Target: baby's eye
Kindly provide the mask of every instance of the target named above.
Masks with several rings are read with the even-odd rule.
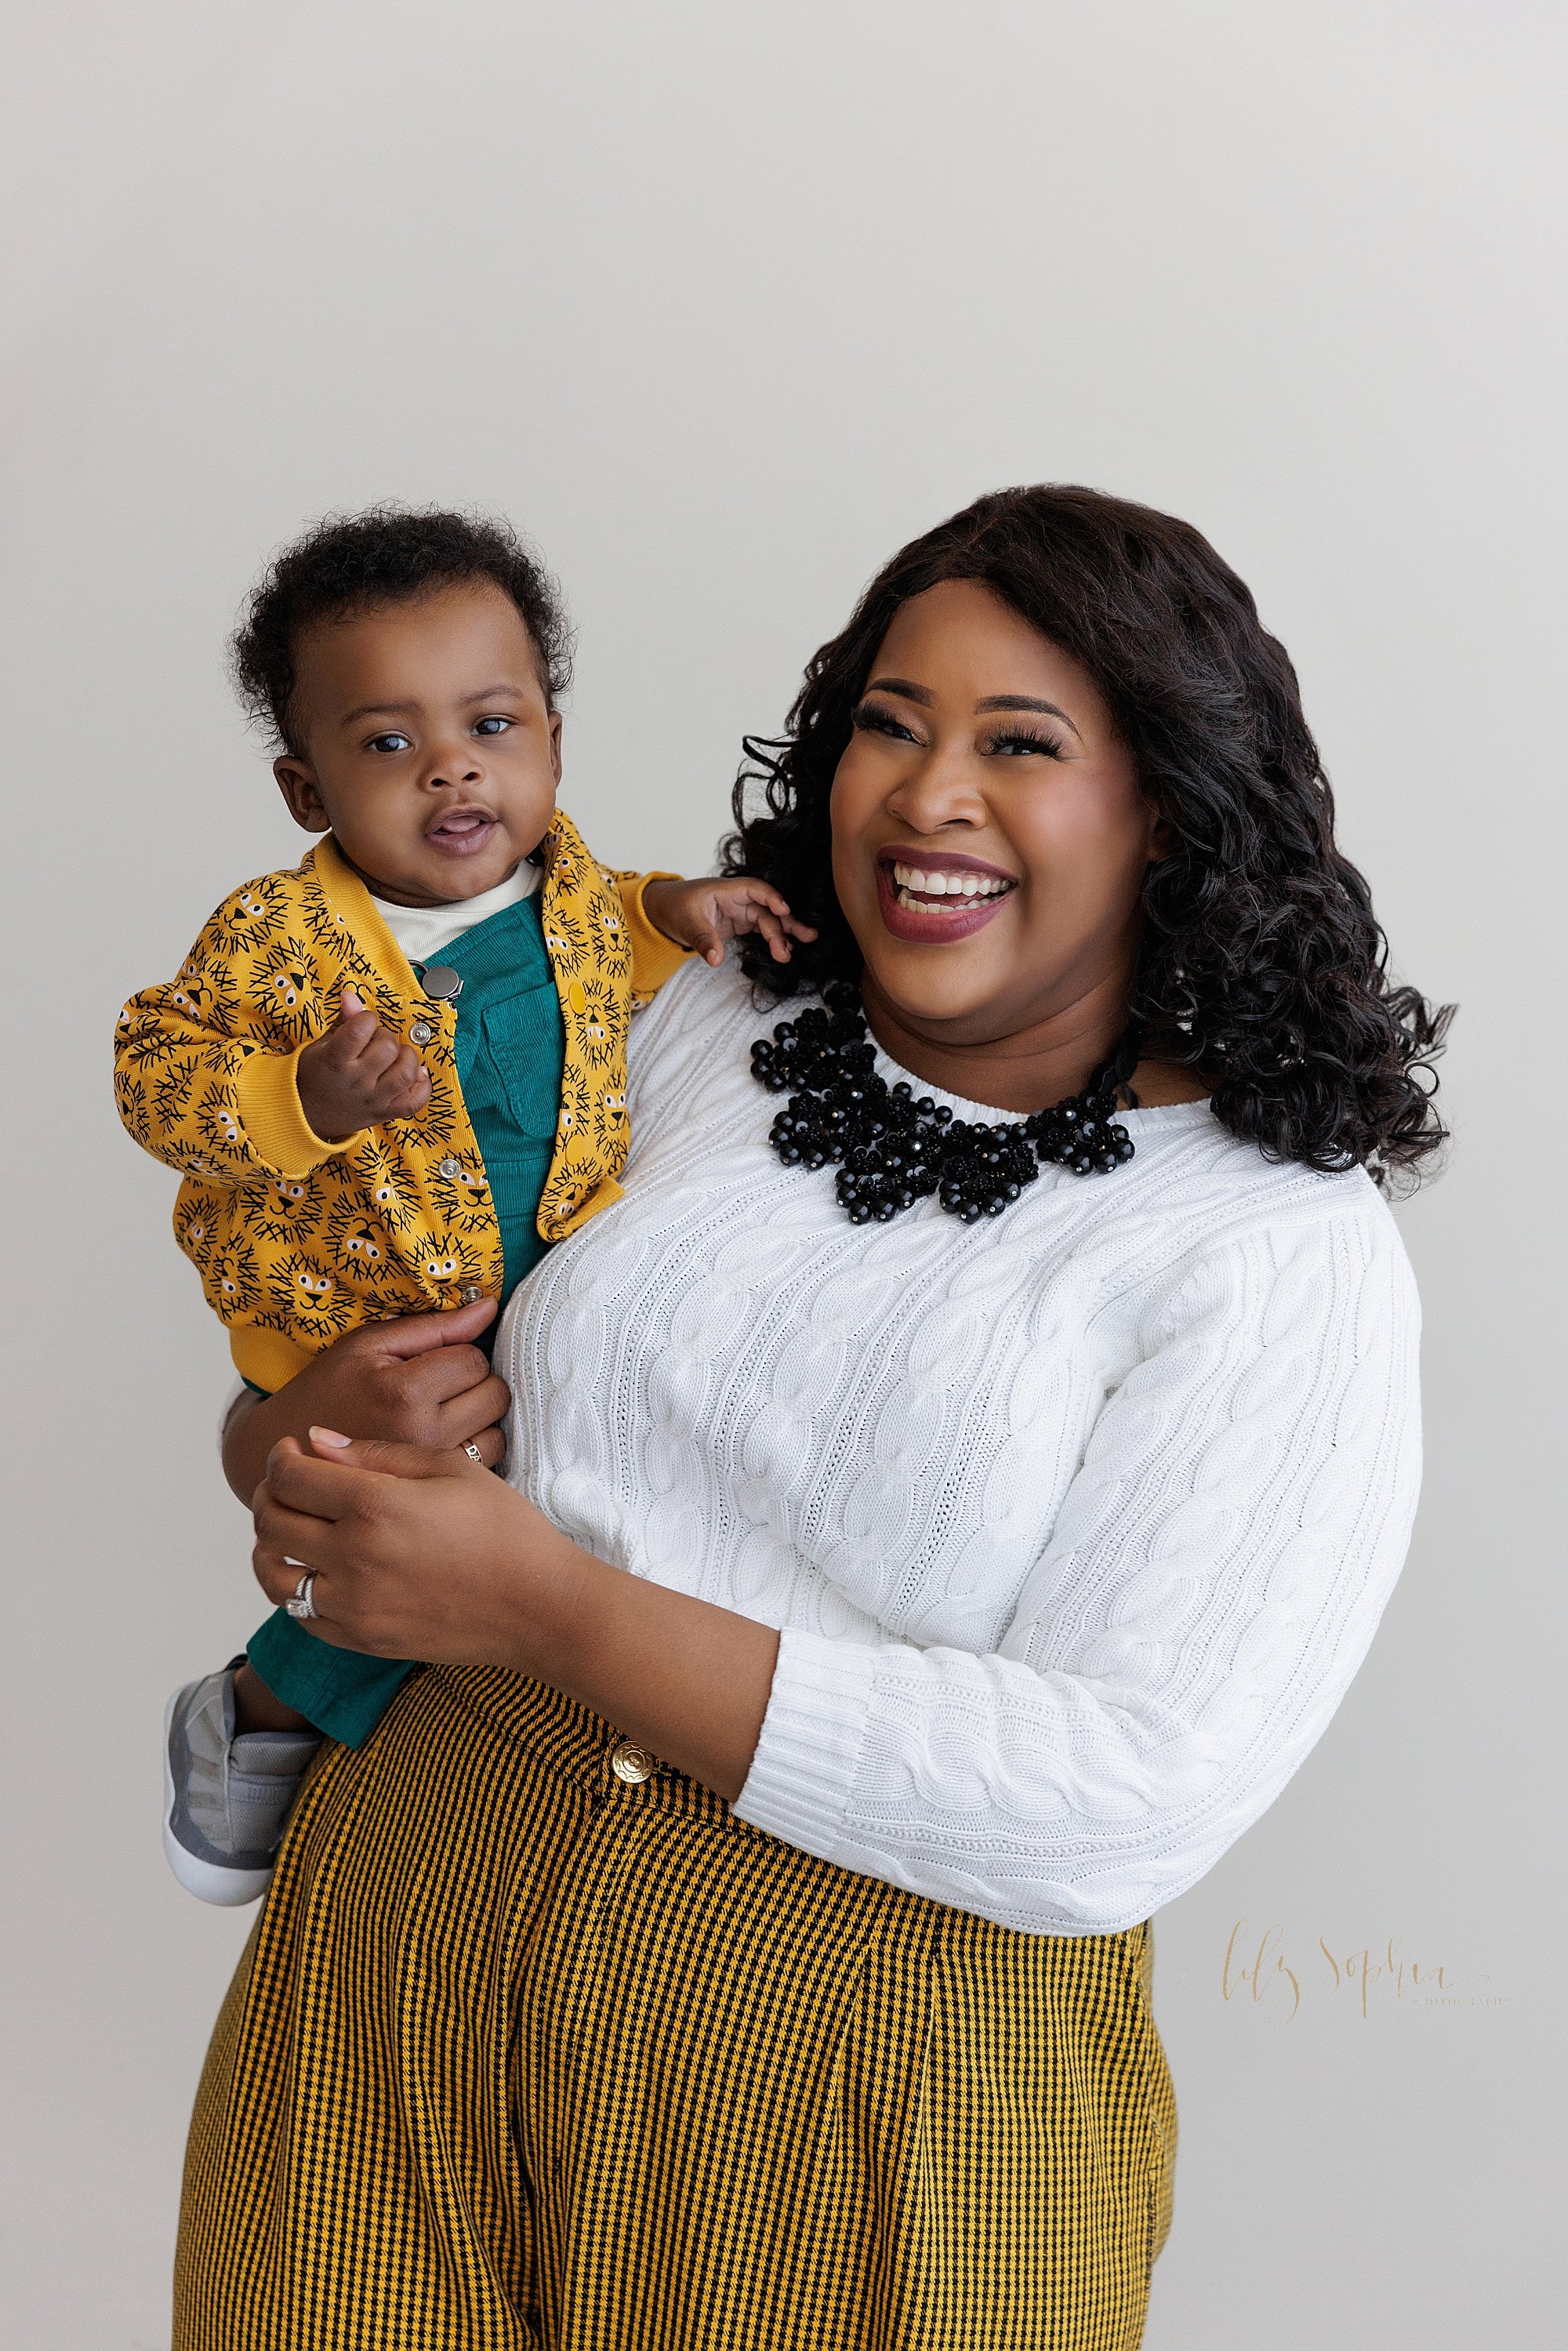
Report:
[[[397,730],[391,730],[370,739],[367,748],[373,753],[383,756],[392,756],[412,747],[411,738]]]
[[[488,715],[476,722],[472,731],[480,736],[494,736],[510,729],[514,723],[510,718],[498,715]]]

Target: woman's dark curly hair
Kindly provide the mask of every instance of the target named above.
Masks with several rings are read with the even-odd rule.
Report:
[[[1407,1179],[1447,1136],[1432,1103],[1434,1061],[1453,1012],[1388,979],[1386,946],[1364,877],[1335,848],[1333,798],[1285,649],[1261,628],[1250,591],[1195,528],[1163,513],[1081,487],[1047,486],[991,493],[902,549],[869,585],[844,630],[814,655],[780,739],[749,738],[733,800],[737,831],[723,843],[723,870],[766,878],[821,935],[780,967],[759,938],[742,942],[741,961],[757,987],[778,997],[859,975],[861,956],[832,888],[829,802],[831,783],[877,651],[900,605],[942,581],[977,580],[1089,672],[1135,759],[1142,786],[1165,820],[1172,849],[1146,872],[1141,950],[1130,1008],[1146,1056],[1201,1071],[1222,1124],[1273,1158],[1328,1172],[1364,1165],[1378,1181]]]
[[[570,683],[572,635],[558,586],[506,521],[435,508],[415,509],[384,504],[350,517],[328,517],[279,553],[252,592],[231,645],[231,674],[246,713],[293,757],[304,756],[289,710],[297,684],[296,657],[300,633],[311,623],[383,605],[413,601],[444,586],[490,580],[512,599],[532,639],[540,678],[550,709]]]

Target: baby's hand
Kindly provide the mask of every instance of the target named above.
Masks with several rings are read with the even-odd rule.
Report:
[[[702,955],[711,966],[723,963],[727,940],[755,931],[768,939],[773,959],[781,963],[791,959],[791,938],[809,943],[818,935],[815,929],[796,920],[783,897],[768,884],[751,877],[706,878],[689,881],[661,880],[646,884],[643,904],[650,918],[668,938]]]
[[[431,1081],[415,1050],[384,1028],[351,987],[343,987],[340,1015],[331,1029],[300,1053],[297,1066],[297,1084],[305,1116],[313,1132],[324,1141],[338,1143],[364,1128],[392,1119],[416,1115],[430,1100]]]

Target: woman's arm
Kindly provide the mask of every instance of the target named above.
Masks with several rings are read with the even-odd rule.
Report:
[[[1206,1254],[1152,1320],[1146,1353],[1103,1407],[1047,1542],[1023,1582],[992,1654],[899,1643],[875,1648],[787,1629],[751,1773],[736,1808],[743,1817],[808,1851],[1028,1932],[1105,1933],[1127,1928],[1191,1886],[1272,1802],[1328,1725],[1370,1643],[1407,1547],[1420,1477],[1416,1297],[1393,1220],[1368,1193],[1361,1211],[1274,1222]]]
[[[323,1635],[376,1653],[512,1667],[552,1681],[734,1802],[741,1816],[809,1852],[1028,1932],[1101,1933],[1130,1927],[1195,1882],[1273,1800],[1328,1723],[1366,1648],[1405,1554],[1419,1477],[1415,1293],[1392,1221],[1370,1201],[1366,1212],[1280,1225],[1216,1248],[1171,1298],[1149,1353],[1104,1406],[1058,1519],[994,1653],[843,1642],[794,1629],[777,1635],[736,1614],[602,1566],[559,1535],[532,1508],[464,1466],[315,1441],[319,1458],[280,1447],[258,1506],[257,1573],[275,1598],[294,1588],[285,1553],[318,1569]]]
[[[277,1604],[295,1592],[303,1564],[318,1571],[310,1630],[325,1640],[371,1653],[448,1664],[498,1666],[543,1679],[601,1715],[657,1755],[732,1800],[744,1786],[763,1719],[779,1640],[777,1633],[733,1612],[629,1575],[575,1546],[523,1498],[458,1454],[350,1439],[320,1427],[307,1434],[308,1453],[290,1434],[275,1450],[256,1505],[256,1575]]]

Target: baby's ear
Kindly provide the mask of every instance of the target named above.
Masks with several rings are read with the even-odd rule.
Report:
[[[297,823],[308,831],[321,833],[329,830],[329,822],[313,770],[307,762],[287,755],[273,762],[273,771],[280,790]]]

